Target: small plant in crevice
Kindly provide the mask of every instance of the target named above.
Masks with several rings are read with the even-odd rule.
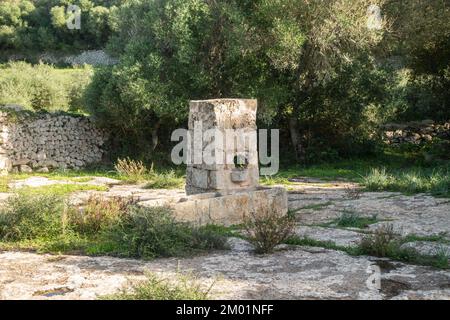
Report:
[[[362,253],[374,256],[381,257],[386,257],[392,254],[399,245],[399,237],[395,234],[394,229],[392,224],[385,224],[376,229],[373,234],[366,235],[361,241],[359,246],[362,252]]]
[[[369,217],[360,216],[358,213],[351,211],[346,210],[342,213],[340,217],[333,221],[336,225],[336,226],[344,228],[357,228],[362,229],[366,228],[370,225],[378,222],[377,215],[373,215]]]
[[[131,288],[123,289],[119,292],[115,294],[100,297],[100,299],[107,300],[204,300],[208,299],[211,290],[214,283],[210,286],[206,288],[194,275],[178,273],[170,279],[164,279],[154,273],[146,272],[146,280],[132,284]]]
[[[263,209],[258,211],[254,211],[244,218],[244,223],[243,225],[245,234],[248,239],[255,247],[256,253],[271,253],[277,245],[282,243],[293,234],[295,225],[295,216],[290,212],[284,214],[274,210],[269,207]]]

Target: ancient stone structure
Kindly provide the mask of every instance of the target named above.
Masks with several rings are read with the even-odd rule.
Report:
[[[0,172],[30,172],[35,171],[46,172],[50,169],[63,168],[79,169],[89,164],[100,162],[102,158],[107,137],[106,133],[96,128],[88,118],[80,116],[75,117],[63,114],[36,114],[23,111],[13,111],[5,109],[0,109]]]
[[[400,124],[387,124],[383,126],[384,133],[383,134],[383,139],[386,143],[394,146],[406,143],[420,144],[428,142],[432,140],[436,137],[441,139],[450,140],[450,122],[439,124],[434,123],[432,120],[425,120],[423,121],[417,121]]]
[[[256,131],[256,121],[257,101],[240,99],[216,99],[218,100],[191,101],[189,119],[189,136],[188,149],[189,159],[187,167],[186,194],[194,194],[208,192],[218,192],[226,194],[241,190],[254,190],[258,185],[259,176]]]
[[[195,101],[190,102],[189,128],[188,159],[186,185],[186,196],[180,196],[156,199],[139,202],[142,206],[165,206],[172,209],[177,220],[194,223],[199,225],[210,224],[235,225],[240,224],[250,215],[268,214],[278,216],[284,216],[288,210],[287,194],[285,188],[265,188],[259,187],[258,157],[256,135],[256,116],[257,100],[229,99],[215,99],[217,100]]]

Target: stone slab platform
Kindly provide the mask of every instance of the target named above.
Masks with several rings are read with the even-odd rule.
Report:
[[[286,214],[288,210],[287,193],[285,189],[281,187],[269,188],[260,188],[254,190],[242,191],[227,195],[222,195],[218,193],[210,193],[181,197],[171,197],[139,202],[139,205],[151,207],[154,206],[166,206],[173,210],[176,219],[180,221],[193,223],[199,225],[214,224],[218,224],[227,226],[240,224],[243,222],[243,218],[253,212],[264,212],[269,210],[276,215],[282,215]]]

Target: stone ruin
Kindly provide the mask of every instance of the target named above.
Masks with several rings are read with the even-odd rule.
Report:
[[[391,123],[382,126],[383,134],[383,141],[387,144],[394,146],[398,146],[405,143],[410,143],[420,145],[431,141],[436,138],[450,141],[450,122],[441,123],[441,124],[436,123],[432,120],[424,120],[422,121],[413,121],[401,124]]]
[[[256,118],[257,104],[256,100],[230,99],[215,99],[217,100],[195,101],[190,102],[189,129],[191,138],[188,142],[188,155],[191,159],[187,166],[186,189],[186,196],[150,200],[139,203],[145,206],[166,206],[172,209],[177,220],[194,223],[200,225],[211,224],[234,225],[242,223],[245,217],[258,212],[268,212],[275,215],[284,215],[288,212],[287,194],[285,189],[280,187],[268,188],[259,186],[258,156],[256,138]],[[200,150],[203,155],[211,154],[214,161],[210,162],[203,159],[196,161],[196,150]],[[224,132],[228,129],[238,130],[237,139],[226,139]],[[212,128],[216,135],[212,136],[207,134]],[[202,126],[198,127],[195,123],[202,121]],[[247,140],[242,138],[245,136],[254,137]],[[244,140],[239,149],[239,139]],[[196,130],[203,135],[195,135]]]
[[[191,101],[189,119],[189,133],[188,152],[190,161],[187,166],[186,183],[186,194],[193,194],[209,192],[219,192],[224,195],[241,190],[255,190],[258,186],[259,176],[256,135],[257,131],[256,122],[257,100],[223,99],[221,100]],[[211,155],[209,164],[203,156]],[[208,135],[208,131],[215,136]]]

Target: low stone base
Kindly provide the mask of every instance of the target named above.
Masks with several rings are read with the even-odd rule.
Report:
[[[151,207],[154,206],[166,206],[173,210],[177,220],[183,222],[189,222],[198,225],[215,224],[227,226],[241,224],[244,218],[252,212],[259,212],[267,210],[271,210],[275,215],[282,215],[286,214],[288,210],[287,193],[284,188],[277,187],[275,188],[259,188],[256,190],[244,191],[240,191],[233,194],[223,196],[216,193],[209,193],[190,196],[159,199],[139,202],[139,205]]]

